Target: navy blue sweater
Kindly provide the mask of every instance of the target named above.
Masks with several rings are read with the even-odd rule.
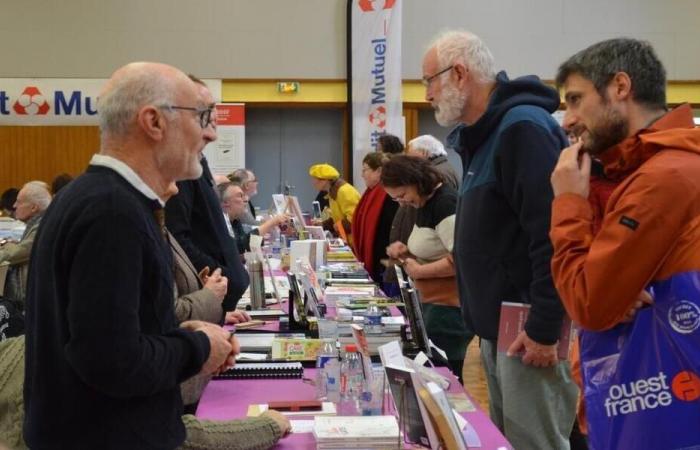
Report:
[[[504,71],[497,75],[497,84],[484,115],[470,126],[460,125],[448,135],[448,144],[460,154],[463,164],[463,181],[460,189],[455,232],[454,256],[464,317],[479,336],[491,340],[497,339],[501,301],[525,302],[532,305],[525,329],[529,337],[541,343],[552,344],[558,340],[564,311],[553,284],[550,269],[552,247],[548,236],[553,195],[549,179],[561,149],[567,145],[566,136],[550,114],[557,109],[560,101],[558,93],[533,76],[509,80]]]
[[[179,193],[171,198],[166,205],[166,221],[168,228],[188,255],[194,267],[199,271],[208,266],[212,273],[217,267],[222,268],[222,274],[228,278],[228,289],[223,302],[224,311],[234,310],[238,301],[249,285],[249,277],[241,261],[241,257],[236,244],[229,234],[221,206],[214,188],[214,183],[206,160],[204,157],[201,162],[204,170],[202,176],[196,180],[177,182]]]
[[[28,287],[26,316],[27,324],[24,399],[26,412],[24,434],[28,446],[34,449],[173,449],[185,439],[179,383],[198,372],[210,353],[207,335],[178,330],[174,310],[172,254],[154,218],[154,210],[160,209],[158,202],[148,199],[110,168],[90,166],[86,172],[68,185],[49,207],[40,226],[32,251]]]

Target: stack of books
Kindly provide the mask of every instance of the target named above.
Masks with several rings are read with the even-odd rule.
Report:
[[[315,417],[313,432],[317,445],[317,449],[350,449],[354,448],[369,449],[400,449],[400,437],[398,424],[394,416],[340,416],[326,417]]]

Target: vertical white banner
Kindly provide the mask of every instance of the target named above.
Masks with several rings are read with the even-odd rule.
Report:
[[[403,140],[402,103],[401,45],[402,27],[401,0],[353,0],[351,11],[352,26],[351,24],[352,42],[351,52],[352,68],[353,148],[353,183],[361,192],[365,186],[361,177],[362,159],[367,153],[376,150],[378,137],[385,133],[397,135]]]

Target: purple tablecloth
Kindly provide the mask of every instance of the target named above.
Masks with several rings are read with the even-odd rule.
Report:
[[[273,401],[296,400],[313,400],[315,396],[315,390],[313,386],[298,379],[272,379],[270,380],[214,380],[209,383],[202,396],[196,414],[198,418],[213,420],[226,420],[246,417],[248,405],[266,403]],[[486,450],[495,450],[500,448],[511,449],[511,446],[482,410],[462,414],[478,433],[482,445],[480,448]],[[274,448],[279,449],[316,449],[315,441],[311,433],[296,433],[288,436],[280,441]],[[463,389],[456,379],[445,369],[438,369],[442,375],[451,377],[453,381],[448,392],[458,392]],[[303,377],[314,379],[315,369],[306,369]],[[312,419],[312,416],[295,416],[291,419]]]

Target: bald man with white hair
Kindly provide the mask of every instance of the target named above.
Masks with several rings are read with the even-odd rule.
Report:
[[[47,184],[41,181],[32,181],[25,184],[19,192],[14,206],[15,210],[15,218],[25,223],[26,227],[19,242],[7,241],[0,246],[0,263],[9,263],[10,267],[6,278],[4,295],[5,299],[13,302],[15,307],[21,312],[24,308],[24,302],[26,295],[27,278],[31,249],[43,214],[50,204],[52,197]]]
[[[26,317],[27,322],[24,397],[25,408],[24,437],[29,448],[174,449],[185,441],[179,383],[197,373],[213,373],[233,364],[238,345],[228,332],[216,325],[192,321],[177,325],[174,310],[173,258],[163,228],[163,201],[175,180],[199,178],[203,171],[199,161],[213,111],[201,97],[196,86],[184,73],[174,67],[153,63],[132,63],[117,70],[99,95],[101,146],[99,154],[94,155],[86,172],[67,185],[45,214],[34,245],[28,283]]]

